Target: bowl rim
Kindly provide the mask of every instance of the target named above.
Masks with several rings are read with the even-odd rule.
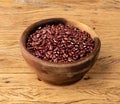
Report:
[[[100,40],[98,36],[94,31],[93,29],[92,29],[87,25],[75,20],[63,18],[45,18],[47,19],[42,19],[39,21],[35,22],[27,27],[22,34],[20,38],[20,46],[22,54],[23,56],[23,53],[27,56],[32,60],[39,64],[41,64],[45,66],[48,66],[51,67],[49,66],[53,67],[51,66],[58,67],[70,67],[82,64],[88,61],[92,61],[91,60],[97,53],[98,52],[99,52],[101,44]],[[58,20],[63,20],[67,22],[80,23],[82,26],[83,24],[85,28],[86,27],[95,34],[94,40],[95,42],[96,43],[92,53],[89,54],[89,55],[82,58],[73,62],[61,63],[56,63],[43,60],[33,55],[27,50],[26,45],[26,41],[28,33],[30,30],[31,29],[35,27],[35,26],[39,24],[39,25],[46,22],[46,21],[50,21],[53,20],[51,21],[55,20],[53,21]],[[78,26],[77,28],[79,28]]]

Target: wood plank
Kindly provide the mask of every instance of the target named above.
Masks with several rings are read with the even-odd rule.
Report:
[[[120,49],[119,45],[120,39],[120,0],[39,0],[43,2],[39,3],[40,4],[35,3],[32,5],[25,3],[16,2],[16,0],[0,0],[0,24],[1,22],[0,29],[0,104],[120,104]],[[92,28],[95,28],[96,33],[98,34],[100,38],[102,43],[101,50],[99,57],[96,63],[90,71],[85,75],[86,81],[84,77],[81,81],[69,86],[60,86],[60,87],[47,84],[42,81],[37,81],[37,76],[31,68],[27,65],[22,56],[20,51],[19,44],[19,40],[21,35],[25,28],[31,24],[44,18],[57,17],[64,17],[64,16],[78,20],[88,25]],[[30,0],[33,1],[35,0]]]
[[[0,84],[1,88],[3,86],[38,86],[43,84],[45,82],[40,81],[37,79],[37,75],[32,73],[30,74],[31,73],[26,74],[28,73],[24,74],[26,73],[22,74],[18,74],[14,73],[16,74],[1,74],[0,79]],[[79,85],[80,83],[83,84],[79,86],[85,87],[84,86],[85,83],[85,86],[89,86],[91,83],[91,85],[94,84],[94,87],[101,84],[101,83],[106,84],[104,85],[108,84],[104,82],[112,83],[112,82],[117,84],[114,85],[113,83],[113,86],[119,85],[120,83],[116,83],[119,82],[120,78],[119,77],[119,73],[109,74],[99,74],[95,73],[97,74],[93,73],[95,74],[91,73],[89,73],[85,76],[87,77],[87,76],[91,77],[87,80],[84,79],[84,78],[80,81],[77,83],[75,83]],[[100,84],[98,84],[99,82]]]
[[[4,75],[3,73],[2,82],[1,80],[0,82],[0,101],[15,102],[13,103],[23,102],[30,103],[34,102],[43,103],[44,101],[50,103],[56,102],[65,104],[80,103],[86,103],[90,102],[91,104],[95,102],[99,104],[102,103],[106,102],[111,103],[118,103],[120,100],[119,98],[120,94],[120,83],[117,82],[120,80],[114,80],[98,79],[82,80],[77,83],[70,86],[62,86],[60,87],[46,84],[41,81],[36,80],[36,78],[34,75],[30,75],[26,74],[21,76],[22,75]],[[1,77],[0,76],[0,81],[1,79]]]

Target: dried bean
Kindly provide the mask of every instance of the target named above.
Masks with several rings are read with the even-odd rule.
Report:
[[[82,31],[79,29],[70,25],[65,25],[60,23],[60,24],[45,25],[44,27],[38,27],[38,29],[33,33],[29,35],[26,45],[27,49],[35,56],[41,59],[51,62],[59,63],[72,62],[81,59],[81,58],[89,55],[93,50],[95,45],[94,41],[91,37],[90,34],[85,31]]]

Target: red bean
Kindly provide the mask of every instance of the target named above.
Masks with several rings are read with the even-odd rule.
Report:
[[[79,29],[70,25],[65,25],[60,23],[60,24],[45,25],[44,27],[38,27],[38,29],[33,33],[29,35],[26,46],[29,51],[35,56],[41,59],[51,62],[59,63],[72,62],[78,60],[83,57],[87,56],[93,51],[94,47],[95,46],[94,41],[91,37],[90,34],[85,31],[82,31]]]

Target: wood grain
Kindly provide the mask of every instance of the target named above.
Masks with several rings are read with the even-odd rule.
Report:
[[[120,1],[118,0],[59,0],[46,0],[41,4],[43,5],[34,3],[33,5],[25,3],[16,2],[15,0],[0,0],[0,24],[1,22],[0,29],[0,104],[120,104],[120,44],[119,46],[120,38]],[[70,86],[63,86],[59,87],[57,86],[49,85],[41,81],[38,81],[35,73],[29,67],[22,58],[19,47],[19,39],[24,29],[32,23],[44,18],[57,17],[64,17],[64,16],[73,18],[78,20],[86,24],[95,29],[96,32],[99,36],[101,40],[102,44],[100,55],[95,65],[86,76],[90,76],[90,79],[86,80],[83,79],[77,83]]]

